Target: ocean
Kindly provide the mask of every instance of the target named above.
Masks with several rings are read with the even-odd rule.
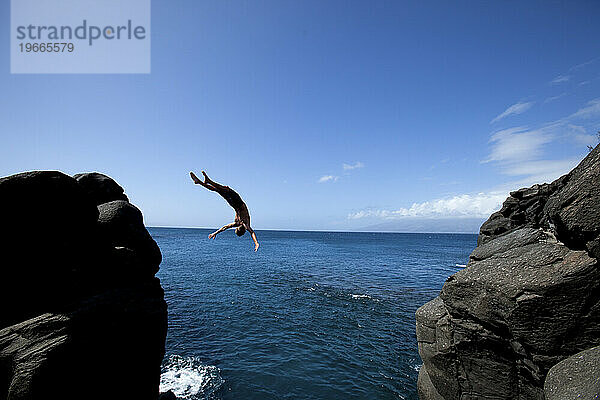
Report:
[[[476,234],[427,234],[257,231],[261,248],[255,254],[249,234],[239,238],[232,231],[224,232],[214,241],[207,239],[210,229],[148,228],[162,250],[163,259],[158,275],[164,288],[169,314],[168,334],[161,378],[161,391],[171,390],[181,399],[417,399],[416,384],[420,360],[417,349],[414,315],[417,308],[437,295],[447,277],[463,267],[476,244]]]

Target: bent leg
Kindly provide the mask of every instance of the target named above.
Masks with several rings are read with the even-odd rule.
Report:
[[[224,226],[218,230],[208,235],[209,239],[213,239],[220,233],[228,229],[239,226],[240,224],[237,222],[233,222],[235,223],[231,223]]]

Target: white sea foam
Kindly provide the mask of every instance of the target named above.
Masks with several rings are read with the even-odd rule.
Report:
[[[223,385],[224,381],[220,375],[219,369],[215,366],[202,364],[197,358],[193,357],[184,358],[177,355],[171,355],[163,367],[160,380],[160,391],[163,392],[170,390],[179,398],[184,399],[207,399]]]
[[[464,268],[467,266],[464,264],[458,264],[458,263],[454,266]]]
[[[423,364],[422,365],[421,359],[410,358],[408,361],[408,363],[412,368],[414,370],[417,372],[419,372]]]
[[[370,299],[371,297],[369,295],[363,294],[351,294],[351,297],[354,299]]]

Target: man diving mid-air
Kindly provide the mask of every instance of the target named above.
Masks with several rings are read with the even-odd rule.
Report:
[[[238,236],[243,236],[247,230],[250,234],[255,244],[255,251],[257,251],[259,247],[255,232],[252,229],[250,225],[250,215],[247,207],[239,195],[239,194],[229,187],[221,185],[211,180],[203,170],[202,173],[206,181],[202,181],[191,171],[190,175],[195,184],[199,184],[212,191],[219,193],[234,209],[236,213],[234,222],[226,225],[209,235],[209,239],[215,239],[216,235],[228,229],[236,227],[235,232]]]

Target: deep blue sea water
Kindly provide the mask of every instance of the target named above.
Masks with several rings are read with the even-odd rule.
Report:
[[[150,232],[162,250],[163,260],[159,274],[169,308],[169,327],[160,390],[172,389],[182,399],[417,399],[416,382],[420,361],[417,350],[414,315],[417,308],[437,295],[447,277],[460,269],[476,244],[476,235],[262,231],[257,232],[261,247],[256,254],[248,234],[240,239],[232,232],[224,232],[214,241],[207,240],[208,230],[195,229],[151,228]]]

